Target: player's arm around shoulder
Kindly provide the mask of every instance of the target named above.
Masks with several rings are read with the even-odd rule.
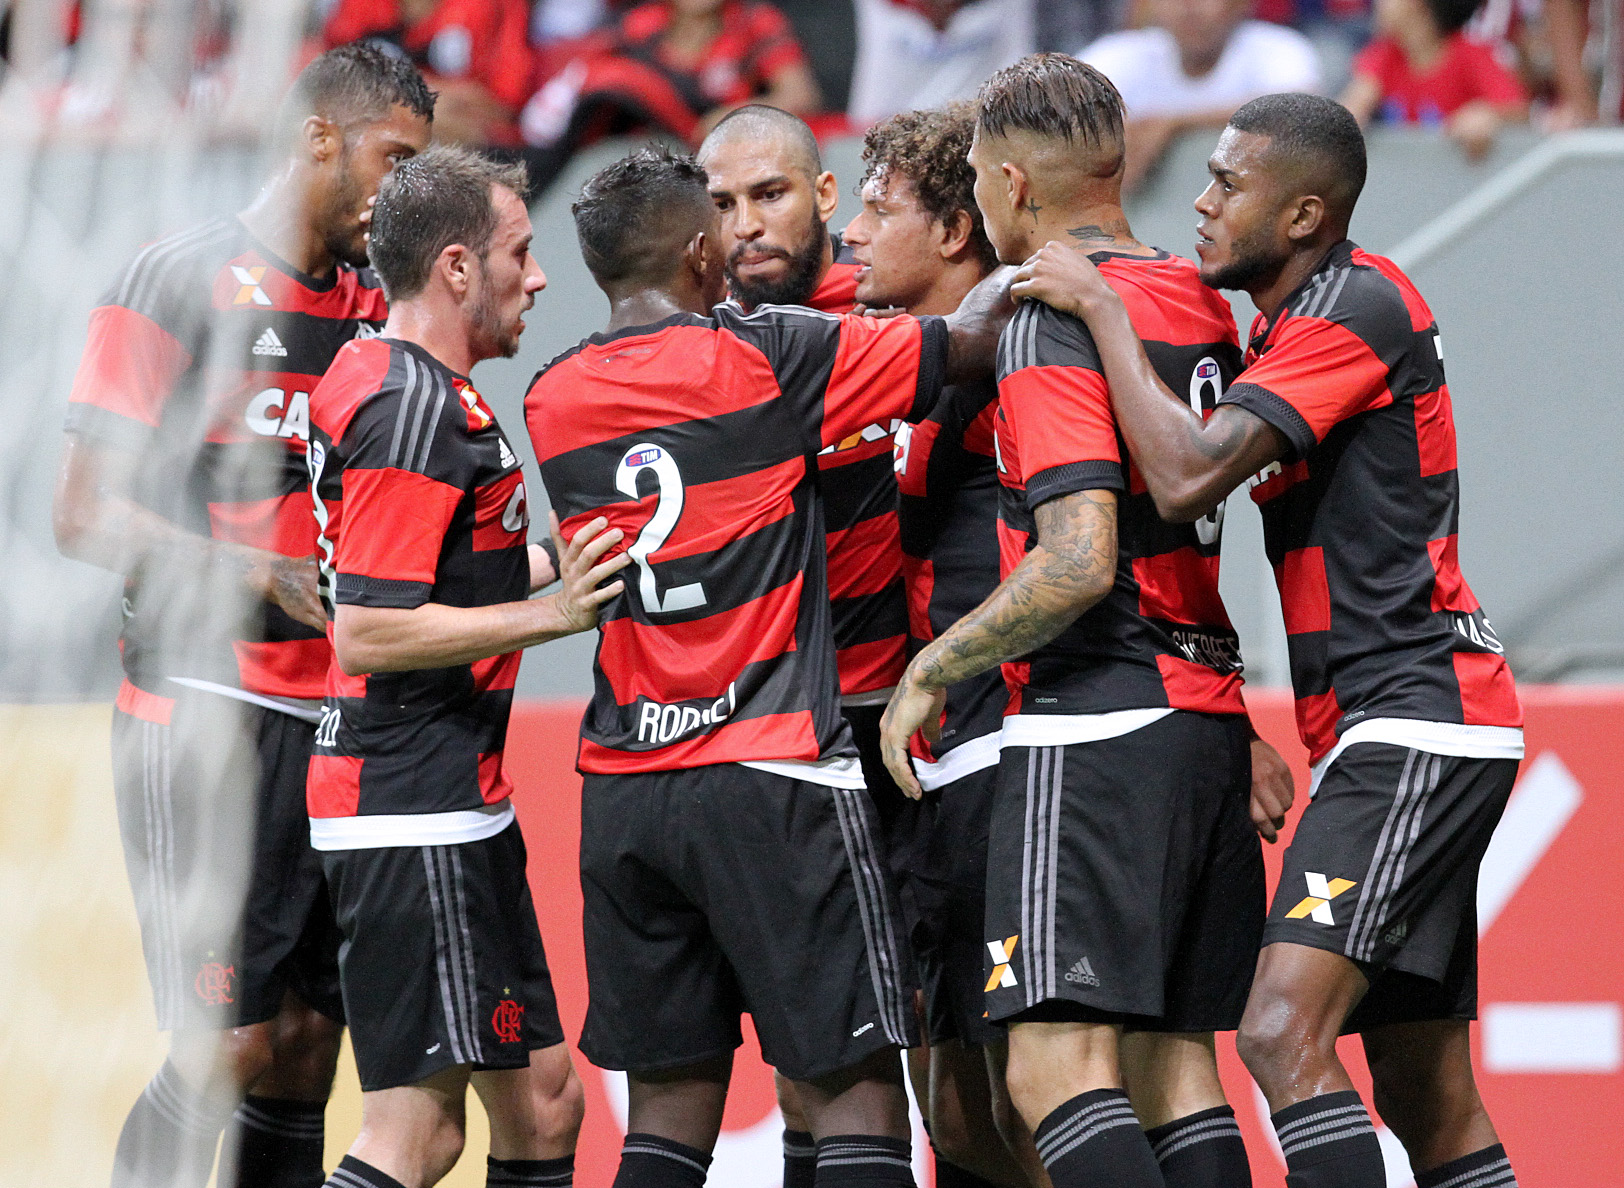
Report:
[[[1054,496],[1034,509],[1038,541],[1005,580],[981,604],[915,656],[898,685],[882,719],[882,746],[887,767],[903,790],[917,799],[921,794],[908,754],[909,739],[921,729],[934,742],[947,687],[1030,653],[1051,641],[1110,592],[1115,582],[1117,562],[1117,494],[1109,489],[1088,489]]]
[[[1207,514],[1245,479],[1288,453],[1290,445],[1282,432],[1251,411],[1227,403],[1205,418],[1167,388],[1152,366],[1122,300],[1083,251],[1051,241],[1018,269],[1010,290],[1015,298],[1040,301],[1084,321],[1092,335],[1108,382],[1112,406],[1126,442],[1160,514],[1170,522],[1189,522]]]

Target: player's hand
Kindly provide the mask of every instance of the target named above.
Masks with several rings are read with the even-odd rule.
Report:
[[[889,319],[904,315],[907,311],[902,307],[871,307],[861,304],[856,304],[851,311],[854,315],[883,319]]]
[[[929,742],[939,741],[941,716],[946,696],[945,690],[927,690],[918,682],[911,667],[897,687],[882,717],[881,726],[881,750],[886,766],[899,788],[910,798],[917,800],[923,797],[923,790],[916,777],[910,757],[910,742],[915,733],[922,731]]]
[[[1284,824],[1286,815],[1292,806],[1295,793],[1294,778],[1287,763],[1275,748],[1260,738],[1254,737],[1251,742],[1252,776],[1250,805],[1252,819],[1260,836],[1270,844],[1275,843]]]
[[[1041,301],[1060,311],[1085,320],[1091,311],[1118,298],[1085,252],[1069,245],[1051,240],[1025,261],[1016,271],[1009,290],[1011,298]]]
[[[265,562],[252,568],[250,581],[266,598],[280,606],[289,616],[310,627],[325,631],[327,617],[318,592],[318,569],[314,555],[298,558],[287,557],[279,554],[268,554]]]
[[[625,581],[615,581],[604,587],[602,583],[630,563],[631,557],[625,551],[606,561],[601,560],[604,554],[624,539],[625,533],[619,528],[607,529],[608,518],[600,516],[587,523],[566,545],[556,511],[549,511],[550,534],[559,552],[563,589],[553,597],[570,630],[577,633],[596,626],[601,605],[625,591]]]

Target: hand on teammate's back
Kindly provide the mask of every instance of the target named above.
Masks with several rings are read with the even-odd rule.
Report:
[[[881,747],[885,764],[896,784],[910,799],[922,799],[923,791],[914,772],[910,756],[910,741],[915,733],[922,731],[928,742],[939,742],[941,716],[946,697],[945,690],[928,690],[908,679],[910,673],[905,673],[884,713],[881,722]]]
[[[587,523],[566,545],[556,511],[549,511],[550,531],[560,558],[560,577],[563,587],[553,598],[557,600],[557,607],[572,631],[580,632],[596,626],[601,606],[624,591],[625,581],[618,580],[600,588],[600,584],[630,563],[632,557],[624,551],[606,561],[600,561],[604,554],[623,540],[625,533],[619,528],[605,530],[608,524],[607,518],[600,516]]]
[[[1016,271],[1009,290],[1011,298],[1041,301],[1059,311],[1084,320],[1090,308],[1098,302],[1115,299],[1115,292],[1083,250],[1051,240],[1025,261]]]
[[[1288,764],[1275,748],[1260,738],[1254,737],[1251,742],[1252,771],[1251,816],[1259,834],[1269,844],[1275,843],[1294,800],[1295,790],[1294,779]]]

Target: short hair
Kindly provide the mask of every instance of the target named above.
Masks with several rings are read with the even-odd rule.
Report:
[[[279,143],[289,143],[307,118],[313,114],[343,126],[385,119],[394,105],[401,105],[432,123],[436,97],[412,63],[369,42],[356,42],[328,50],[311,61],[299,74],[278,112],[276,130]]]
[[[1092,149],[1116,154],[1119,164],[1124,144],[1124,110],[1122,98],[1113,83],[1099,70],[1070,56],[1057,53],[1034,53],[993,74],[982,86],[977,101],[977,131],[1000,138],[1012,131],[1023,131],[1072,143],[1079,140]]]
[[[1350,218],[1367,177],[1366,141],[1355,117],[1340,102],[1307,93],[1278,93],[1260,97],[1242,106],[1229,118],[1228,125],[1238,131],[1270,137],[1269,154],[1291,163],[1306,183],[1316,188],[1342,219]]]
[[[1426,0],[1426,7],[1440,33],[1447,35],[1458,31],[1468,24],[1482,4],[1484,0]]]
[[[523,164],[500,163],[463,148],[446,145],[435,145],[396,166],[381,182],[370,228],[369,257],[390,302],[411,299],[425,288],[435,262],[446,247],[459,243],[483,260],[488,253],[498,220],[492,189],[503,187],[522,197],[529,181]]]
[[[741,139],[783,137],[803,156],[811,177],[815,178],[823,172],[821,153],[816,135],[805,121],[798,116],[767,104],[753,103],[736,108],[720,120],[702,142],[697,155],[702,158],[713,145]]]
[[[861,185],[877,178],[886,185],[892,177],[907,178],[920,205],[933,219],[945,225],[961,210],[971,217],[970,243],[983,265],[989,269],[997,266],[996,252],[987,237],[974,194],[975,172],[966,159],[975,128],[975,110],[970,103],[957,103],[943,109],[902,112],[874,126],[865,135],[863,158],[866,168]]]
[[[715,215],[705,170],[690,155],[677,153],[664,146],[652,144],[609,165],[587,180],[571,209],[584,260],[600,286],[633,280],[656,282],[668,279],[680,261],[680,249],[698,232],[706,229]]]

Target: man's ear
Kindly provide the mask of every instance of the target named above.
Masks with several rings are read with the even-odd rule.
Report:
[[[459,301],[466,298],[472,286],[475,257],[463,244],[452,244],[444,248],[436,260],[434,269],[444,277],[453,294]]]
[[[714,250],[706,232],[702,231],[696,233],[683,249],[683,265],[692,274],[699,286],[703,288],[710,264],[710,254]]]
[[[1311,238],[1325,225],[1327,211],[1324,200],[1317,196],[1311,195],[1300,198],[1293,206],[1290,221],[1286,229],[1288,237],[1293,240],[1299,241]]]
[[[974,227],[974,222],[968,211],[958,210],[938,224],[941,237],[938,249],[942,257],[950,260],[966,250],[970,242]]]
[[[324,163],[338,156],[342,150],[342,131],[335,123],[313,114],[305,120],[301,130],[302,140],[306,150],[316,163]]]
[[[1017,215],[1027,208],[1030,198],[1030,182],[1025,170],[1019,166],[1007,161],[1000,164],[1000,168],[1006,180],[1006,196],[1010,210]]]
[[[834,215],[839,205],[840,198],[836,178],[832,172],[824,171],[817,178],[814,184],[814,193],[820,221],[827,223]]]

